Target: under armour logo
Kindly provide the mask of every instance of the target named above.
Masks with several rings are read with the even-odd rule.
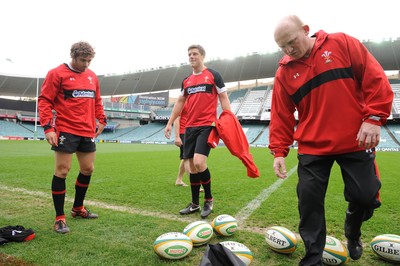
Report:
[[[299,73],[295,73],[297,74],[293,75],[293,78],[296,79],[297,79],[298,76],[299,78]]]

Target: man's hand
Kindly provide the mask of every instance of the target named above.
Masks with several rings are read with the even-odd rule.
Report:
[[[376,147],[379,143],[380,139],[380,126],[372,124],[367,122],[363,122],[360,128],[356,139],[358,142],[358,146],[363,148],[368,149]]]
[[[182,141],[180,137],[181,136],[176,136],[174,142],[174,144],[178,147],[182,146]]]
[[[103,131],[105,127],[105,125],[100,123],[99,122],[98,126],[95,136],[96,139]]]
[[[47,133],[46,132],[45,137],[46,139],[49,144],[53,146],[58,146],[58,141],[56,133],[53,131],[51,131]]]
[[[168,124],[167,125],[164,130],[164,134],[167,139],[170,139],[171,136],[172,126]]]
[[[273,168],[275,173],[277,177],[283,179],[287,178],[287,174],[286,169],[284,157],[276,157],[275,159],[274,157]]]

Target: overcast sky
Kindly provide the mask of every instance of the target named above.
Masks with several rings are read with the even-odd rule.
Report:
[[[330,32],[342,31],[360,39],[400,38],[399,24],[397,19],[400,8],[400,0],[374,1],[338,0],[334,1],[312,0],[245,0],[204,0],[198,1],[182,0],[6,0],[0,0],[0,19],[1,30],[0,47],[0,73],[45,77],[48,70],[70,60],[69,51],[72,43],[83,40],[92,44],[97,52],[90,68],[98,74],[120,73],[187,62],[187,47],[191,44],[198,43],[205,47],[208,59],[219,57],[229,58],[254,52],[264,53],[278,49],[273,38],[274,27],[280,18],[289,14],[298,14],[310,27],[312,33],[321,29]]]

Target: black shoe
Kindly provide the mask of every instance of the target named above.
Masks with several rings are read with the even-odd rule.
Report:
[[[180,214],[182,215],[191,214],[197,212],[201,211],[200,210],[200,206],[192,203],[190,203],[187,207],[179,211]]]
[[[204,205],[203,209],[201,213],[201,218],[204,219],[212,212],[213,206],[213,201],[206,200],[204,203]]]
[[[0,238],[2,238],[10,242],[17,242],[28,241],[34,239],[35,235],[34,231],[30,228],[26,229],[22,226],[18,225],[16,226],[8,226],[1,228],[0,229]]]
[[[360,239],[360,238],[356,239],[348,239],[348,243],[347,246],[350,256],[353,260],[357,260],[360,259],[361,256],[363,251],[362,243]]]

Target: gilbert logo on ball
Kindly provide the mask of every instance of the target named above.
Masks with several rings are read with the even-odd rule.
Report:
[[[213,229],[218,235],[225,236],[229,236],[233,235],[236,230],[238,225],[236,219],[233,217],[227,214],[223,214],[214,218],[214,219],[211,224]]]
[[[383,234],[377,236],[373,238],[370,244],[371,247],[373,251],[376,255],[382,259],[392,263],[400,263],[400,237],[399,235],[391,234]]]
[[[169,232],[164,234],[163,234],[158,237],[153,244],[153,249],[157,255],[163,258],[170,259],[180,259],[190,254],[192,250],[193,246],[192,240],[184,234],[180,232]]]
[[[211,238],[213,235],[213,229],[211,225],[208,222],[204,221],[196,221],[189,224],[184,228],[183,233],[191,239],[193,243],[193,246],[200,246],[207,243]]]
[[[266,241],[270,248],[274,251],[284,254],[288,254],[292,253],[296,250],[297,246],[297,239],[294,233],[288,229],[284,227],[280,226],[274,226],[267,228],[267,230],[265,236]]]
[[[327,265],[339,265],[346,264],[349,260],[349,254],[347,248],[338,239],[331,236],[326,236],[326,241],[323,253],[322,260],[323,258],[323,263]]]

